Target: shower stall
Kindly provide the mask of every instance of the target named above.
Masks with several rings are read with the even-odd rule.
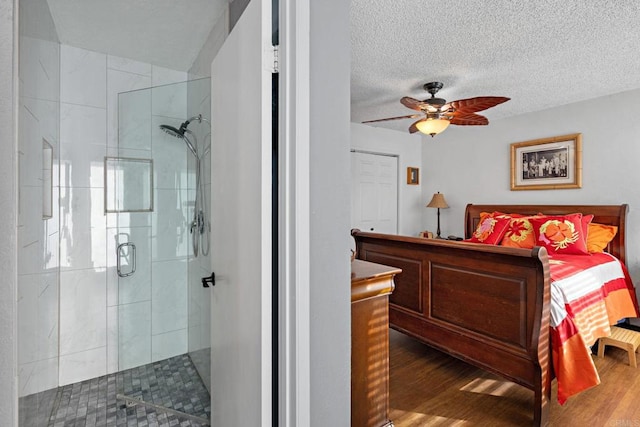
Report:
[[[20,99],[20,188],[18,332],[19,350],[20,426],[48,426],[53,424],[121,420],[145,413],[147,420],[179,420],[182,425],[207,425],[210,411],[210,293],[201,283],[201,277],[211,276],[209,207],[211,190],[210,167],[210,78],[190,80],[152,86],[149,82],[176,79],[187,74],[148,65],[148,77],[139,68],[144,64],[23,36],[23,70],[34,70],[21,76]],[[93,96],[93,89],[104,82],[143,88]],[[65,79],[65,73],[85,73],[86,79]]]

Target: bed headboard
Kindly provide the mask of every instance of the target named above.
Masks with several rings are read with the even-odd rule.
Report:
[[[497,211],[507,213],[517,213],[527,215],[534,215],[538,213],[542,213],[550,215],[562,215],[579,212],[583,214],[594,214],[592,222],[617,226],[619,231],[605,250],[615,256],[626,264],[625,259],[626,252],[625,243],[625,231],[626,216],[628,209],[628,204],[614,205],[485,205],[468,204],[465,213],[465,237],[469,238],[478,225],[481,212],[492,212]]]

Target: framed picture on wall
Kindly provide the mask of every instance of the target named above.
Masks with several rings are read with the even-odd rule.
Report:
[[[419,183],[419,168],[415,167],[408,167],[407,170],[407,184],[412,185],[418,185]]]
[[[511,190],[536,190],[559,189],[569,189],[582,188],[582,150],[581,133],[567,135],[540,139],[511,144]]]

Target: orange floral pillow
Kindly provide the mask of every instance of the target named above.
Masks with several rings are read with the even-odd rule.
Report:
[[[587,245],[587,249],[589,253],[602,252],[616,235],[618,230],[618,226],[607,225],[596,223],[588,223]]]
[[[530,220],[533,218],[538,218],[541,216],[528,216],[530,217],[511,218],[508,226],[500,244],[507,247],[525,248],[530,249],[534,247],[536,242],[533,226]]]
[[[530,219],[534,232],[536,245],[543,246],[551,253],[570,254],[588,254],[586,243],[585,233],[583,233],[583,223],[582,214],[578,213],[562,216],[548,216]]]
[[[505,232],[510,220],[509,216],[494,216],[493,214],[485,216],[483,220],[481,220],[470,239],[467,239],[468,242],[489,244],[494,245],[500,242]]]

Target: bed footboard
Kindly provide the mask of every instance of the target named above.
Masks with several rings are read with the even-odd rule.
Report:
[[[354,230],[352,234],[356,242],[357,258],[399,268],[403,271],[395,277],[396,288],[390,299],[390,326],[453,356],[533,390],[535,395],[534,425],[546,425],[548,421],[550,394],[549,304],[550,298],[547,252],[542,248],[517,249],[458,242],[371,233]]]

